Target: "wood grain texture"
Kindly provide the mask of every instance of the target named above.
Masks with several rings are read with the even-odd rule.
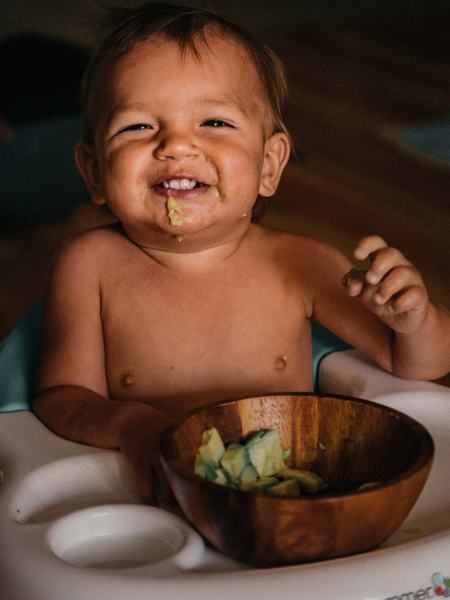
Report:
[[[408,417],[390,409],[367,401],[350,398],[301,394],[289,394],[243,399],[217,404],[194,413],[164,435],[161,444],[162,463],[175,496],[184,513],[205,538],[221,551],[244,563],[264,567],[312,561],[356,553],[378,546],[401,524],[419,496],[430,470],[434,449],[432,439],[423,427]],[[215,426],[226,443],[241,441],[252,432],[266,428],[279,429],[283,449],[292,448],[290,467],[313,470],[329,484],[329,490],[316,496],[278,497],[243,491],[212,483],[194,474],[194,462],[204,429]],[[379,486],[360,492],[355,491],[358,486],[368,482],[381,482]]]

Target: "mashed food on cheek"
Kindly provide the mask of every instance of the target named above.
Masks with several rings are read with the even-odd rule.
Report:
[[[182,209],[174,198],[168,197],[166,205],[167,211],[168,216],[170,224],[174,226],[181,226],[183,222],[182,215]]]

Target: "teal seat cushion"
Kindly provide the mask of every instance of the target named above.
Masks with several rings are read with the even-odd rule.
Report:
[[[9,412],[30,409],[35,379],[37,372],[40,346],[43,303],[38,302],[29,309],[1,343],[0,348],[0,412]]]
[[[31,409],[31,405],[40,349],[43,302],[38,302],[22,317],[0,345],[0,412],[11,412]],[[318,376],[320,364],[324,357],[333,352],[350,348],[347,344],[316,323],[312,323],[315,385],[318,391]]]
[[[312,344],[313,358],[314,380],[314,389],[318,392],[320,391],[319,380],[320,366],[323,359],[331,353],[339,351],[348,350],[352,348],[351,346],[329,331],[314,321],[312,323]]]

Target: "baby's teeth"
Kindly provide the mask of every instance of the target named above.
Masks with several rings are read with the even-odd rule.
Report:
[[[189,190],[194,188],[197,183],[193,180],[188,179],[184,178],[182,179],[173,179],[168,181],[164,181],[163,184],[166,189],[185,190]]]
[[[187,179],[182,179],[180,182],[180,189],[189,190],[189,189],[193,189],[195,186],[195,181]]]

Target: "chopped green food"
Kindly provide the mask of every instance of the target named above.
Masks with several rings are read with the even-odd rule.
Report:
[[[217,467],[221,459],[225,452],[225,447],[219,433],[216,428],[213,427],[205,430],[202,435],[202,440],[198,452],[204,463]]]
[[[215,477],[213,480],[214,482],[222,485],[226,485],[228,484],[228,480],[223,469],[219,468],[215,470]]]
[[[422,537],[426,534],[425,533],[422,528],[417,527],[413,527],[413,528],[404,529],[402,530],[403,532],[413,536],[416,537]]]
[[[215,468],[210,466],[207,462],[204,461],[198,452],[195,459],[194,470],[195,474],[209,479],[214,478]],[[208,478],[208,474],[210,475]]]
[[[290,468],[286,464],[291,454],[291,449],[283,450],[279,433],[276,429],[264,429],[256,431],[246,440],[241,443],[229,443],[226,448],[216,428],[209,428],[203,432],[201,444],[196,455],[194,469],[196,474],[209,480],[222,485],[226,485],[242,490],[282,496],[299,496],[304,492],[312,494],[322,491],[327,487],[323,480],[316,474],[309,471]]]
[[[284,462],[287,462],[290,458],[292,453],[292,449],[291,448],[287,448],[289,449],[283,451],[283,458]]]
[[[242,471],[248,464],[248,460],[246,448],[242,445],[237,443],[230,443],[226,449],[222,457],[220,462],[223,469],[226,474],[228,479],[234,483],[238,483]]]
[[[249,463],[245,467],[240,474],[240,478],[239,485],[240,489],[244,490],[248,490],[252,488],[253,483],[258,479],[258,473],[253,465]]]
[[[327,486],[323,480],[316,473],[306,470],[302,470],[290,468],[286,468],[278,474],[284,480],[290,480],[294,479],[298,481],[301,491],[311,494],[314,494],[324,490]]]
[[[361,485],[357,488],[357,491],[360,491],[373,488],[379,485],[379,483],[377,482],[368,482]]]
[[[297,479],[289,479],[291,480],[286,480],[278,483],[270,487],[269,491],[271,495],[276,495],[297,496],[301,495],[301,489],[299,483]]]
[[[281,444],[280,436],[278,431],[274,429],[270,429],[262,432],[258,432],[252,436],[245,446],[248,452],[250,461],[255,467],[260,478],[274,475],[285,468],[286,464],[283,457],[283,450]]]
[[[267,492],[271,490],[274,485],[278,484],[278,478],[271,476],[265,476],[267,477],[262,477],[255,480],[250,488],[250,491]]]

